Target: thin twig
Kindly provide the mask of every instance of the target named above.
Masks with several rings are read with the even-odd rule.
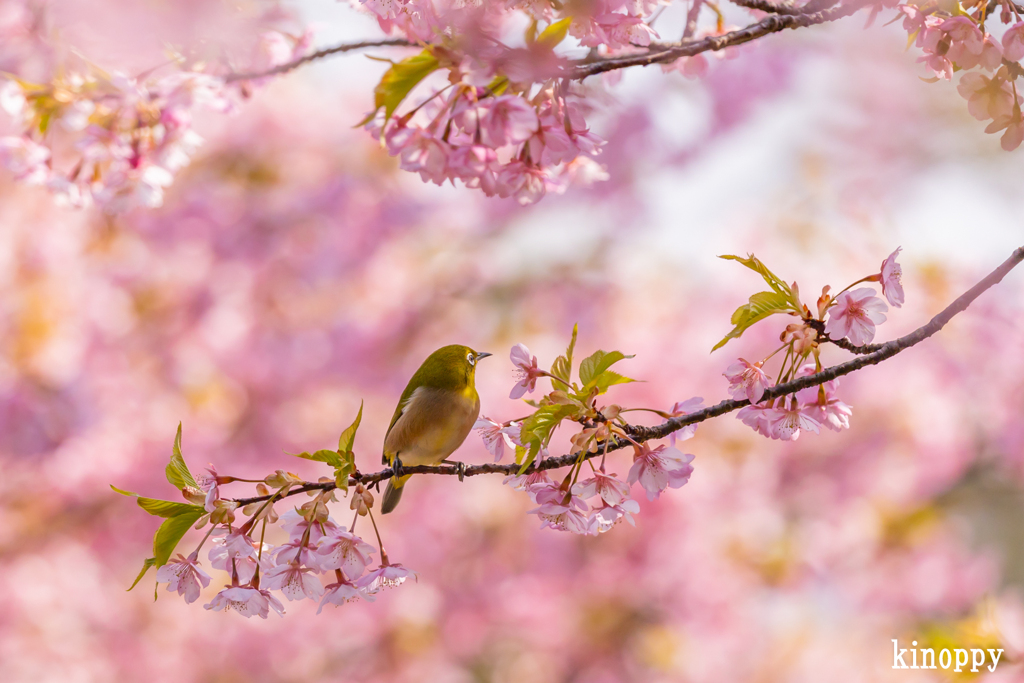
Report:
[[[984,292],[999,282],[1024,259],[1024,245],[1014,251],[1010,257],[991,273],[962,295],[925,325],[907,335],[880,345],[878,349],[852,360],[825,369],[812,375],[799,378],[773,387],[765,391],[762,401],[766,401],[816,386],[886,360],[932,336],[944,327],[954,316],[963,311]],[[632,440],[638,443],[662,438],[689,425],[696,424],[737,410],[750,404],[748,400],[726,400],[708,408],[670,419],[654,427],[625,425],[625,429]],[[520,465],[514,463],[506,464],[488,463],[467,467],[464,472],[465,477],[496,473],[512,475],[519,471]],[[402,466],[402,474],[435,474],[455,476],[459,474],[458,466]],[[574,464],[579,458],[578,454],[569,454],[558,457],[547,458],[531,467],[529,471],[556,469]],[[350,477],[350,485],[361,483],[365,485],[394,477],[394,471],[389,468],[372,474],[356,473]],[[584,461],[631,445],[629,440],[614,438],[600,445],[596,452],[586,454]],[[321,483],[308,482],[287,492],[287,496],[315,490],[333,490],[337,485],[332,481]],[[241,506],[269,499],[272,495],[235,499]]]
[[[691,0],[692,2],[687,15],[684,31],[682,37],[684,41],[692,38],[696,31],[700,12],[702,8],[704,0]]]
[[[405,39],[382,39],[375,40],[341,44],[314,52],[292,61],[272,68],[262,72],[252,73],[233,73],[226,76],[224,80],[229,83],[244,80],[254,80],[282,74],[295,69],[303,65],[329,56],[372,47],[411,47],[416,45]]]

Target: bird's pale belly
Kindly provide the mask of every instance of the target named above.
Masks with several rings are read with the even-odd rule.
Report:
[[[385,442],[385,452],[389,457],[397,451],[403,465],[408,466],[438,464],[452,454],[466,438],[477,418],[480,405],[474,393],[473,400],[467,400],[461,396],[451,396],[428,389],[417,390],[409,406],[396,423]]]

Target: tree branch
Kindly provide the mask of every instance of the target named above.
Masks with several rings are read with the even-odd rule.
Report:
[[[709,36],[700,40],[691,40],[703,0],[694,0],[687,18],[683,41],[676,43],[653,44],[647,52],[595,60],[582,59],[572,62],[567,74],[571,80],[581,80],[600,73],[633,66],[644,66],[672,61],[684,56],[692,56],[708,51],[717,51],[754,40],[771,33],[829,22],[848,16],[869,4],[871,0],[859,0],[837,7],[830,7],[832,0],[824,0],[816,5],[814,0],[802,8],[790,5],[788,0],[733,0],[737,5],[768,12],[769,16],[744,28],[717,36]],[[415,47],[416,43],[401,38],[393,38],[341,44],[320,50],[292,61],[261,72],[228,74],[224,80],[228,83],[269,77],[289,72],[305,64],[334,55],[372,47]],[[820,11],[811,11],[818,6],[822,6]]]
[[[383,39],[341,44],[314,52],[287,63],[279,65],[263,72],[253,73],[233,73],[226,76],[224,80],[229,83],[245,80],[253,80],[286,73],[303,65],[329,56],[372,47],[412,47],[416,44],[404,39]]]
[[[650,52],[609,58],[584,64],[577,64],[567,75],[573,80],[580,80],[602,73],[623,68],[669,62],[685,56],[692,56],[709,51],[719,51],[726,48],[746,43],[771,33],[829,22],[851,15],[869,4],[868,0],[859,0],[848,4],[818,12],[789,15],[771,14],[760,21],[744,28],[717,36],[710,36],[694,41],[683,41],[677,44],[660,44]]]
[[[765,391],[762,401],[793,394],[801,390],[818,385],[886,360],[932,336],[944,327],[954,316],[963,311],[984,292],[999,282],[1016,266],[1024,260],[1024,245],[1014,251],[1001,265],[934,317],[928,323],[909,334],[879,345],[877,349],[852,360],[827,368],[813,375],[803,377],[772,387]],[[635,442],[642,443],[649,440],[664,438],[686,426],[696,424],[732,412],[750,404],[745,400],[726,400],[705,409],[670,419],[654,427],[627,425],[623,428]],[[513,463],[508,464],[489,463],[465,468],[464,476],[498,473],[513,475],[519,471],[520,465]],[[528,471],[550,470],[568,466],[579,460],[579,454],[569,454],[558,457],[548,458],[534,464]],[[434,474],[454,476],[459,475],[459,468],[453,465],[402,467],[402,474]],[[350,485],[360,484],[369,485],[396,476],[392,467],[370,474],[355,473],[350,478]],[[585,454],[586,460],[632,445],[628,440],[614,438],[607,442],[598,444],[597,452]],[[330,491],[336,488],[336,483],[332,482],[308,482],[287,492],[283,497],[316,490]],[[241,506],[270,499],[277,493],[263,496],[235,499]]]
[[[798,7],[793,5],[787,0],[731,0],[732,3],[745,8],[774,14],[787,15],[799,15],[817,12],[819,10],[808,10],[803,7]]]

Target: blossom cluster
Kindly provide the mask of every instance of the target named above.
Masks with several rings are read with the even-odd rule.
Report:
[[[1020,106],[1024,98],[1018,92],[1015,80],[1024,73],[1019,62],[1024,56],[1024,24],[1015,3],[1004,0],[996,5],[1000,22],[1008,26],[998,38],[986,29],[986,21],[993,22],[989,2],[966,3],[949,8],[935,3],[905,4],[898,7],[903,20],[902,24],[913,43],[925,53],[918,61],[924,63],[937,80],[951,80],[955,71],[963,71],[957,86],[958,93],[968,101],[968,110],[977,120],[990,121],[986,133],[1002,132],[1001,145],[1007,152],[1016,149],[1024,139],[1024,120]],[[964,6],[974,12],[964,11]]]
[[[551,380],[553,390],[537,402],[529,401],[538,409],[528,418],[501,423],[484,416],[475,425],[487,449],[498,463],[508,451],[514,454],[520,472],[506,477],[504,483],[515,490],[526,492],[536,507],[529,512],[542,519],[542,527],[584,535],[596,535],[606,532],[623,520],[634,526],[633,514],[640,512],[639,504],[629,496],[632,485],[639,484],[649,500],[656,500],[667,488],[680,488],[688,482],[693,470],[694,455],[681,453],[675,446],[675,441],[689,439],[695,434],[695,426],[673,433],[671,445],[662,444],[652,448],[650,443],[634,441],[623,415],[624,409],[617,404],[599,405],[597,398],[613,385],[633,381],[610,370],[611,364],[628,357],[619,352],[598,351],[580,363],[578,383],[571,380],[576,335],[575,329],[566,355],[558,357],[550,372],[539,369],[539,360],[524,344],[516,344],[510,351],[516,381],[509,398],[520,398],[536,390],[537,381],[543,377]],[[575,459],[562,481],[553,481],[542,467],[548,458],[550,441],[557,426],[576,422],[583,427],[570,438]],[[624,481],[606,470],[607,448],[612,438],[623,439],[633,445],[632,464]],[[677,403],[670,412],[651,410],[662,417],[675,417],[703,409],[703,398]],[[602,453],[599,467],[590,461]],[[590,468],[586,478],[580,479],[585,466]]]
[[[833,380],[778,398],[762,400],[772,381],[764,369],[765,363],[781,352],[785,352],[777,374],[777,384],[811,375],[821,370],[820,343],[845,340],[854,347],[863,347],[874,339],[877,326],[886,321],[887,306],[901,307],[905,299],[902,281],[902,268],[896,259],[902,249],[898,248],[882,262],[879,272],[858,280],[835,295],[830,295],[830,286],[825,286],[813,312],[801,302],[797,283],[786,285],[752,255],[747,260],[729,256],[760,273],[774,291],[751,296],[751,303],[737,311],[738,326],[722,343],[741,334],[750,324],[776,313],[800,316],[803,322],[788,325],[779,337],[783,344],[764,358],[752,363],[741,357],[723,372],[729,383],[729,392],[734,399],[750,401],[736,413],[737,418],[763,436],[784,441],[795,441],[806,431],[818,433],[823,426],[835,431],[848,430],[853,409],[838,397],[839,380]],[[753,304],[772,301],[778,307],[755,319],[743,320]],[[870,287],[854,287],[861,282],[878,282],[881,286],[885,301]]]
[[[50,82],[37,83],[14,77],[0,76],[0,107],[23,133],[0,137],[0,164],[22,183],[47,187],[61,204],[76,207],[96,205],[113,214],[139,207],[155,208],[163,204],[164,194],[178,172],[188,165],[204,140],[194,129],[194,116],[203,110],[224,113],[235,111],[237,102],[264,79],[251,79],[228,83],[224,77],[204,72],[198,64],[195,69],[176,69],[162,76],[158,70],[133,77],[118,71],[108,72],[86,63],[73,68],[59,68]],[[295,39],[275,31],[262,34],[253,57],[255,68],[263,70],[285,63],[308,51],[312,36],[311,32]]]

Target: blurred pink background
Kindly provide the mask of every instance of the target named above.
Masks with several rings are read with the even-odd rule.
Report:
[[[881,340],[901,335],[925,322],[1022,244],[1021,154],[1005,154],[969,115],[950,83],[925,84],[898,31],[863,26],[859,16],[835,26],[771,36],[696,82],[654,70],[631,72],[608,90],[595,129],[605,137],[609,181],[525,208],[458,189],[423,185],[352,125],[366,112],[381,65],[356,55],[311,66],[262,88],[232,117],[211,114],[197,126],[208,143],[168,192],[164,207],[117,216],[57,208],[47,193],[0,180],[0,679],[10,683],[130,681],[530,681],[942,681],[941,672],[891,670],[892,639],[1007,649],[992,680],[1018,680],[1024,660],[1024,531],[1024,273],[1014,272],[928,343],[842,381],[842,397],[854,407],[851,430],[782,443],[763,440],[730,416],[703,425],[684,449],[696,455],[691,483],[643,506],[636,526],[585,539],[538,528],[527,499],[492,477],[414,479],[399,511],[380,522],[392,558],[419,572],[419,581],[316,616],[311,602],[287,603],[288,616],[264,621],[201,609],[227,578],[219,572],[196,605],[164,592],[154,604],[151,574],[128,593],[159,521],[108,489],[110,483],[158,498],[176,495],[162,475],[178,421],[183,422],[185,458],[196,472],[212,461],[221,473],[256,478],[282,467],[312,479],[330,472],[283,453],[330,447],[364,399],[366,415],[355,446],[360,469],[375,471],[388,419],[407,379],[430,350],[454,342],[495,353],[477,372],[484,415],[515,418],[508,348],[520,341],[549,364],[579,322],[581,352],[613,348],[637,355],[621,371],[646,382],[613,389],[610,399],[662,409],[695,395],[714,403],[727,396],[723,370],[736,356],[764,352],[783,327],[771,321],[709,356],[731,313],[760,284],[754,274],[714,256],[751,251],[808,295],[867,275],[901,245],[907,301],[878,332]],[[255,40],[263,20],[217,3],[139,3],[93,0],[50,3],[62,35],[98,61],[145,68],[159,59],[161,40]],[[296,3],[296,25],[319,23],[319,45],[379,33],[371,21],[327,0]],[[472,464],[491,459],[474,434],[455,455]],[[619,454],[609,470],[626,475],[629,455]]]

